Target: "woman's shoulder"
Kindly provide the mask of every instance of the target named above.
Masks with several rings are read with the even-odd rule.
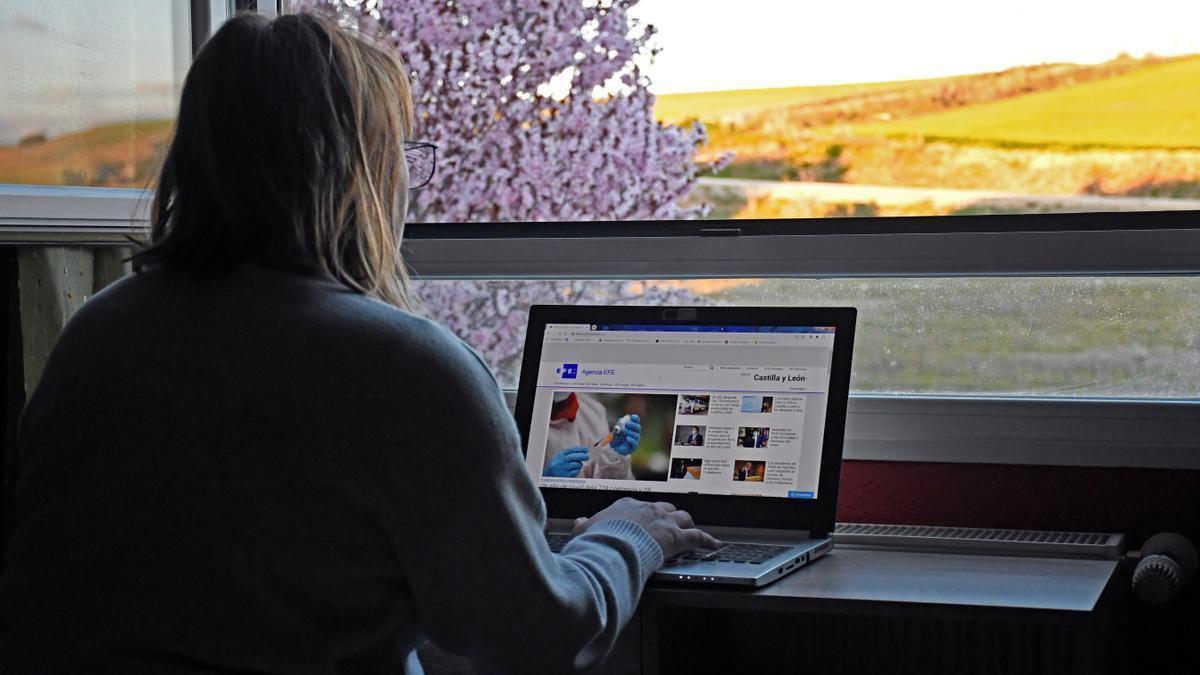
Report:
[[[344,334],[354,335],[361,340],[403,350],[409,355],[439,361],[445,359],[455,360],[473,359],[474,355],[464,342],[444,326],[422,315],[416,310],[402,309],[373,298],[354,292],[335,293],[328,301],[335,307],[326,317],[334,324],[332,328]]]
[[[453,410],[459,422],[472,417],[491,420],[502,418],[511,422],[499,385],[492,371],[474,350],[443,325],[414,313],[362,296],[343,300],[356,307],[355,322],[361,330],[352,331],[356,364],[368,379],[402,384],[422,392],[421,400],[409,404],[443,413]]]
[[[333,280],[250,266],[245,267],[227,277],[200,282],[163,270],[149,270],[124,277],[86,301],[74,322],[80,327],[96,323],[130,325],[154,324],[161,328],[186,323],[191,329],[204,322],[207,332],[242,331],[248,339],[300,339],[307,344],[339,345],[343,359],[360,354],[378,368],[398,367],[410,372],[426,369],[487,370],[477,355],[447,328],[412,311],[401,309],[355,291]]]
[[[348,293],[337,296],[340,307],[336,330],[357,342],[364,354],[374,354],[380,367],[392,366],[409,372],[423,372],[439,376],[448,387],[460,382],[464,386],[476,387],[482,385],[497,387],[495,378],[480,356],[448,328],[416,312],[399,308],[360,294]]]

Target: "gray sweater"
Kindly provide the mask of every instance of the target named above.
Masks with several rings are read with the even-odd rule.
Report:
[[[0,672],[100,671],[143,672],[420,672],[414,650],[428,638],[489,668],[527,672],[581,669],[602,660],[635,609],[644,581],[662,562],[662,551],[640,526],[628,521],[602,521],[556,556],[543,541],[544,505],[522,462],[518,433],[493,376],[470,349],[440,326],[352,292],[331,281],[247,266],[220,281],[199,283],[159,270],[126,278],[90,300],[65,328],[23,416],[19,443],[25,463],[17,487],[17,524],[0,584]]]

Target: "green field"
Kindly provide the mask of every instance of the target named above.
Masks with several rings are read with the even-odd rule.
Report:
[[[1200,396],[1200,361],[1195,328],[1200,322],[1200,277],[1029,277],[1007,278],[748,279],[634,283],[609,280],[494,280],[483,282],[420,279],[415,286],[431,298],[447,298],[469,291],[474,297],[491,298],[502,292],[546,302],[574,304],[663,304],[761,306],[855,306],[858,310],[858,330],[855,336],[853,390],[860,393],[1159,398],[1196,399]],[[488,301],[465,307],[426,302],[435,319],[458,322],[465,316],[471,329],[502,336],[507,318],[497,314]],[[472,344],[495,370],[503,386],[515,387],[519,377],[522,339],[498,339],[490,344]],[[673,293],[653,292],[660,283]]]
[[[937,79],[923,80],[770,88],[658,95],[654,110],[656,119],[666,122],[678,122],[690,119],[698,119],[705,122],[714,121],[723,115],[742,112],[758,112],[845,97],[903,88],[941,81]]]
[[[764,280],[704,294],[711,301],[741,305],[856,306],[859,310],[859,331],[856,337],[854,389],[860,391],[895,393],[980,393],[1021,395],[1195,397],[1200,389],[1193,327],[1200,318],[1199,285],[1195,278],[1050,278]]]
[[[1200,61],[1200,57],[1150,67],[1115,77],[1033,94],[893,122],[856,126],[858,134],[900,137],[921,137],[927,140],[1019,146],[1145,148],[1200,148]]]

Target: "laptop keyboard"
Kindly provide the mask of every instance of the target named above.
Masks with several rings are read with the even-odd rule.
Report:
[[[721,548],[714,551],[701,550],[685,552],[667,561],[667,563],[680,562],[704,561],[742,563],[755,565],[763,563],[783,553],[792,547],[787,546],[743,543],[729,543]],[[546,539],[552,552],[560,552],[571,539],[571,535],[564,533],[546,533]]]
[[[552,552],[560,553],[572,537],[572,535],[567,533],[546,533],[545,536],[548,544]]]
[[[789,550],[790,546],[742,543],[730,543],[714,551],[701,550],[685,552],[667,562],[707,561],[741,563],[757,565],[767,561]]]

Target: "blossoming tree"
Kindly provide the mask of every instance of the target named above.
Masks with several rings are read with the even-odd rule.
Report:
[[[437,171],[432,183],[413,197],[410,222],[473,222],[560,221],[587,228],[586,221],[676,219],[700,217],[703,207],[683,208],[679,200],[690,192],[701,169],[694,161],[695,150],[707,140],[702,126],[680,127],[658,124],[653,115],[654,97],[639,66],[654,57],[653,28],[629,16],[637,0],[376,0],[362,3],[343,0],[369,21],[378,20],[412,73],[419,137],[439,145]],[[515,381],[528,305],[536,303],[640,302],[667,303],[698,302],[698,298],[684,290],[651,284],[609,281],[517,282],[419,282],[418,291],[431,316],[452,328],[496,367],[502,380]]]

